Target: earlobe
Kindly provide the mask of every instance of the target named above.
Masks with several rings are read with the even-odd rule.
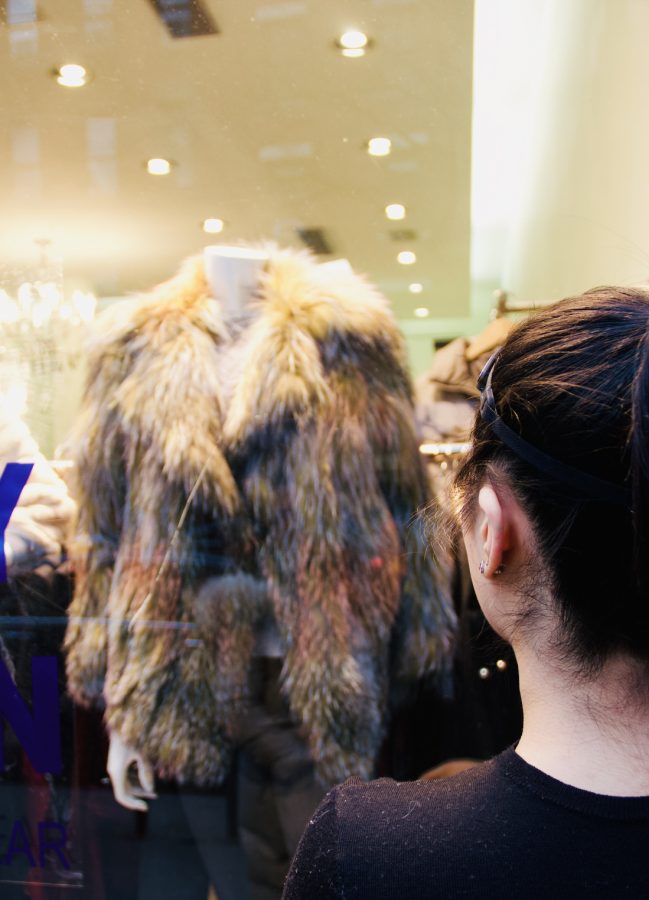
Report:
[[[481,559],[479,565],[479,571],[481,575],[486,575],[488,563],[486,559]],[[493,575],[496,576],[503,574],[505,570],[505,565],[501,564],[493,571]]]
[[[509,535],[510,529],[506,507],[502,503],[497,493],[491,485],[484,485],[480,490],[478,502],[483,518],[481,525],[480,532],[483,545],[483,558],[480,563],[479,569],[481,574],[488,578],[501,574],[504,568],[504,555],[509,546]]]

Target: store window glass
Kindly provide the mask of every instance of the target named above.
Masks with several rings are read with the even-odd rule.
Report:
[[[10,898],[277,899],[301,833],[329,788],[350,776],[415,779],[449,761],[461,766],[491,756],[516,739],[521,719],[514,660],[479,613],[460,545],[439,539],[449,510],[449,481],[469,441],[479,369],[518,319],[543,303],[603,281],[643,281],[648,273],[644,233],[646,33],[649,14],[642,0],[452,0],[72,0],[1,0],[0,9],[1,100],[0,366],[0,896]]]

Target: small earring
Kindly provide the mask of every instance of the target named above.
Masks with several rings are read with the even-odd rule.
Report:
[[[483,559],[482,559],[479,564],[479,571],[481,575],[485,574],[487,564],[485,560]]]
[[[500,575],[505,571],[505,566],[503,565],[499,565],[493,574],[497,576]]]

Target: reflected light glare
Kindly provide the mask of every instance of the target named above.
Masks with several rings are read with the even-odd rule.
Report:
[[[424,307],[419,307],[414,310],[415,316],[419,318],[424,318],[429,316],[429,309]]]
[[[31,316],[32,322],[35,327],[41,327],[50,319],[50,311],[47,304],[42,301],[37,301],[32,305]]]
[[[10,297],[5,290],[0,290],[0,323],[9,324],[16,322],[20,316],[20,311],[18,305]]]
[[[32,296],[32,284],[28,282],[24,282],[19,287],[17,293],[18,306],[21,314],[28,314],[31,309],[33,301]]]
[[[217,234],[222,232],[224,227],[224,220],[217,218],[208,218],[203,221],[203,229],[206,233],[213,234]]]
[[[391,151],[391,142],[389,138],[383,137],[376,137],[369,140],[367,149],[370,155],[379,157],[389,155]]]
[[[2,397],[6,408],[12,411],[16,415],[22,416],[26,413],[29,389],[27,383],[16,383],[14,382],[2,391]]]
[[[67,64],[60,67],[56,73],[56,79],[59,85],[70,87],[78,87],[85,86],[87,82],[87,71],[83,66],[76,64]]]
[[[97,303],[97,299],[95,295],[89,292],[84,292],[80,290],[75,290],[72,295],[72,300],[71,313],[75,312],[82,321],[87,323],[92,321],[96,311]],[[61,310],[60,316],[63,317],[63,311]]]
[[[390,220],[396,221],[405,219],[406,213],[406,209],[404,205],[396,203],[386,206],[385,211],[386,217]]]
[[[96,312],[97,298],[90,292],[75,290],[70,299],[66,299],[59,284],[53,281],[45,282],[22,282],[18,287],[15,301],[5,290],[0,290],[0,323],[7,325],[17,324],[21,333],[31,328],[58,327],[63,322],[66,328],[84,326],[91,322]]]
[[[342,34],[339,40],[339,43],[341,47],[347,50],[359,50],[367,47],[368,41],[367,35],[360,31],[355,30],[351,30]]]
[[[161,176],[170,174],[171,168],[171,164],[169,160],[162,158],[153,158],[148,160],[147,165],[148,174]]]
[[[341,52],[344,57],[351,58],[356,58],[363,57],[367,51],[363,48],[355,49],[346,49],[342,48]]]
[[[413,294],[419,294],[423,292],[423,285],[420,283],[413,283],[409,285],[409,291]]]
[[[416,261],[416,254],[412,251],[402,251],[397,255],[397,260],[400,264],[405,265],[413,265]]]

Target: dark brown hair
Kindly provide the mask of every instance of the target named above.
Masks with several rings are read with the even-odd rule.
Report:
[[[520,436],[552,457],[592,475],[629,488],[629,504],[616,504],[581,493],[570,485],[536,469],[504,445],[478,413],[473,431],[472,448],[456,476],[454,486],[463,514],[472,516],[480,486],[486,478],[505,478],[533,522],[540,564],[535,575],[545,572],[550,579],[560,618],[560,639],[564,649],[586,669],[597,669],[611,654],[619,651],[649,662],[649,292],[605,286],[556,304],[517,326],[505,343],[493,369],[492,386],[498,414]],[[522,619],[534,622],[534,583],[527,585]]]

